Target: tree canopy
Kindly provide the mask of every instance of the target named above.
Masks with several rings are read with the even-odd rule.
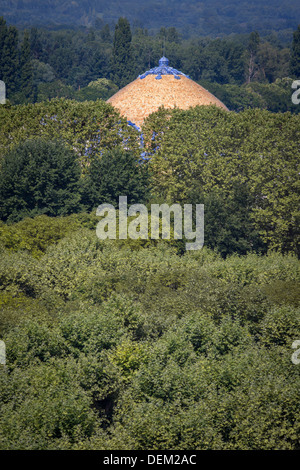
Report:
[[[117,207],[119,202],[119,196],[127,196],[128,204],[140,203],[143,204],[148,201],[149,193],[149,179],[146,165],[132,153],[120,148],[104,152],[100,157],[96,156],[92,158],[89,165],[85,176],[82,181],[83,203],[86,210],[91,211],[101,204],[106,203],[112,204]]]
[[[0,197],[1,219],[5,221],[17,221],[25,217],[30,217],[41,214],[56,216],[68,214],[78,211],[80,202],[78,192],[79,188],[80,168],[74,152],[66,148],[61,143],[39,140],[29,141],[20,144],[6,154],[1,163],[0,172]]]
[[[126,85],[148,69],[157,66],[159,60],[164,54],[168,57],[172,66],[182,71],[211,91],[230,109],[237,111],[251,107],[258,107],[277,112],[290,111],[297,114],[300,108],[291,102],[291,84],[296,72],[297,62],[297,29],[286,34],[275,31],[265,33],[256,30],[219,36],[212,35],[204,36],[200,34],[186,38],[173,26],[163,26],[157,31],[149,30],[121,16],[115,24],[105,22],[98,17],[98,24],[81,27],[46,28],[34,26],[24,30],[6,24],[5,19],[1,18],[0,26],[1,32],[0,36],[1,46],[0,61],[6,59],[0,69],[0,77],[7,85],[7,99],[13,104],[40,102],[54,98],[67,98],[79,101],[103,99],[108,99],[121,87]]]
[[[151,158],[151,169],[154,192],[165,201],[187,203],[193,198],[194,202],[203,203],[202,197],[214,195],[228,202],[229,209],[236,186],[245,185],[248,203],[239,202],[240,206],[235,212],[242,218],[238,224],[242,223],[244,208],[248,206],[248,215],[253,223],[253,229],[258,232],[268,247],[286,252],[291,250],[299,254],[299,155],[300,136],[299,116],[294,116],[288,113],[276,114],[260,110],[249,110],[238,113],[228,112],[215,107],[198,107],[186,111],[176,110],[161,110],[148,117],[144,126],[145,142]],[[252,231],[246,222],[248,236]]]
[[[300,342],[300,213],[299,184],[300,116],[290,104],[292,78],[285,76],[290,57],[285,47],[252,34],[241,41],[209,38],[187,42],[172,28],[162,29],[155,37],[139,27],[131,37],[132,53],[139,68],[160,58],[164,37],[174,66],[192,70],[196,77],[226,96],[235,111],[226,111],[211,105],[186,110],[161,108],[147,118],[140,132],[97,94],[107,97],[117,87],[108,77],[114,38],[98,18],[97,27],[68,30],[22,32],[18,43],[18,31],[0,20],[0,62],[6,57],[8,43],[13,50],[4,70],[8,77],[19,62],[23,85],[11,82],[9,94],[20,104],[10,101],[0,106],[0,355],[0,450],[187,450],[299,450]],[[204,204],[204,246],[201,250],[186,251],[183,239],[101,239],[97,237],[98,216],[95,209],[101,202],[117,205],[119,195],[127,195],[129,203],[160,204]],[[29,102],[31,77],[42,102]],[[205,8],[204,17],[214,23],[210,8]],[[29,56],[28,43],[34,60],[20,60]],[[51,9],[45,1],[45,12]]]
[[[7,346],[6,366],[0,365],[0,405],[1,419],[0,448],[4,450],[156,450],[296,450],[299,446],[299,365],[292,362],[293,344],[299,337],[300,318],[299,261],[293,255],[285,256],[274,253],[264,257],[252,254],[241,256],[234,255],[223,260],[213,251],[204,248],[198,252],[180,255],[163,241],[155,247],[121,245],[113,240],[99,241],[95,235],[96,220],[88,216],[79,215],[47,220],[42,216],[9,226],[0,226],[0,273],[2,288],[0,294],[0,317],[1,337]],[[6,232],[9,228],[20,237],[26,235],[27,245],[7,245]],[[43,240],[49,245],[36,256],[34,240]]]

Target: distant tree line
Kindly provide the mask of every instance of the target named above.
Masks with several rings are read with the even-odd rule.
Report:
[[[256,106],[269,107],[274,101],[270,95],[268,85],[287,78],[298,78],[300,74],[300,27],[294,32],[292,45],[281,43],[275,33],[263,38],[255,31],[250,34],[218,38],[203,37],[184,39],[174,27],[160,29],[159,33],[151,34],[142,27],[131,27],[127,18],[120,18],[114,29],[100,21],[93,27],[52,30],[33,27],[29,30],[19,31],[13,26],[8,26],[2,17],[0,23],[0,79],[6,82],[8,98],[13,104],[40,101],[57,97],[73,98],[79,101],[101,98],[106,99],[146,70],[157,65],[160,57],[164,54],[168,57],[172,66],[183,71],[196,81],[219,93],[235,110]],[[252,89],[248,92],[254,82],[263,85],[257,94],[267,102],[251,101]],[[284,104],[274,111],[285,111],[290,101],[290,83],[283,83],[286,95]],[[229,96],[228,87],[235,86],[234,95],[245,95],[244,103]]]
[[[290,36],[291,31],[296,27],[296,22],[300,15],[300,3],[294,0],[275,1],[271,2],[267,0],[253,0],[247,3],[236,0],[212,0],[208,3],[195,1],[169,0],[128,0],[121,2],[117,0],[81,0],[75,2],[71,0],[48,0],[38,3],[34,0],[1,0],[1,14],[12,24],[20,26],[31,24],[59,29],[67,25],[74,27],[101,27],[106,23],[115,24],[121,15],[126,16],[133,25],[142,25],[154,33],[158,32],[161,26],[174,27],[187,39],[193,36],[219,36],[228,35],[234,32],[241,34],[248,34],[255,29],[267,34],[273,31],[279,31],[281,36]]]

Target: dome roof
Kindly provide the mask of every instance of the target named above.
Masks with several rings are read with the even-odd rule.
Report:
[[[169,66],[168,58],[162,57],[159,62],[159,66],[149,70],[120,90],[106,101],[111,104],[119,111],[122,116],[127,118],[129,122],[140,127],[147,116],[158,110],[159,107],[170,108],[178,107],[180,109],[186,109],[200,105],[215,105],[228,111],[226,106],[212,94],[204,88],[192,80],[185,74]]]

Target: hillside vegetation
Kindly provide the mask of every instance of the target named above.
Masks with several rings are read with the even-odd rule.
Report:
[[[98,21],[103,21],[107,23],[116,22],[119,16],[127,16],[131,22],[135,22],[143,26],[157,31],[161,26],[178,28],[186,35],[212,35],[229,34],[233,32],[242,33],[248,33],[254,30],[265,31],[294,29],[300,14],[300,8],[297,0],[273,1],[272,2],[255,0],[251,2],[232,0],[224,2],[220,0],[202,1],[156,0],[144,1],[126,0],[121,2],[117,0],[108,1],[102,0],[83,0],[71,1],[45,0],[42,4],[35,0],[2,0],[0,14],[5,16],[10,23],[24,25],[49,25],[57,27],[61,25],[75,25],[92,26]]]
[[[212,107],[167,111],[162,109],[148,118],[143,129],[143,137],[103,101],[77,103],[71,100],[57,99],[47,102],[15,106],[5,105],[0,107],[1,151],[0,188],[0,338],[6,344],[6,365],[0,365],[0,450],[32,449],[225,450],[296,450],[300,448],[299,435],[300,366],[291,356],[297,354],[292,344],[300,338],[299,182],[300,115],[254,110],[231,113]],[[205,203],[205,244],[202,250],[187,252],[183,240],[100,240],[96,234],[98,204],[107,201],[117,206],[119,196],[126,194],[150,207],[152,202]]]
[[[166,243],[145,247],[98,240],[89,217],[53,220],[41,216],[36,219],[26,252],[2,249],[0,265],[2,290],[0,296],[2,337],[5,341],[7,350],[7,366],[0,366],[1,412],[0,449],[126,449],[130,450],[273,449],[299,449],[299,365],[292,362],[293,342],[299,338],[300,322],[300,264],[293,255],[272,254],[262,257],[252,254],[242,257],[233,255],[225,260],[212,251],[206,249],[181,256]],[[35,241],[40,234],[46,237],[51,229],[56,235],[48,238],[44,252],[35,257]],[[57,224],[63,229],[57,241]]]

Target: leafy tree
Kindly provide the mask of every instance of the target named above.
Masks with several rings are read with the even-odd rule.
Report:
[[[143,128],[146,146],[152,154],[150,164],[151,182],[155,196],[170,202],[187,203],[192,195],[199,194],[207,196],[213,193],[232,202],[235,184],[244,185],[248,187],[251,204],[249,214],[254,223],[254,228],[268,248],[288,252],[292,251],[299,256],[299,198],[298,183],[299,163],[296,149],[299,144],[299,115],[292,115],[288,113],[277,114],[257,109],[244,111],[240,113],[229,113],[215,107],[199,107],[186,111],[166,110],[155,113],[147,119]]]
[[[19,82],[19,78],[18,72],[19,62],[18,39],[18,30],[13,26],[6,27],[6,21],[1,18],[0,27],[0,40],[2,44],[0,55],[0,68],[1,78],[6,84],[7,94],[8,92],[8,99],[11,95],[18,90]]]
[[[34,85],[33,78],[33,71],[31,59],[30,40],[29,33],[25,32],[23,41],[21,47],[20,54],[19,67],[20,81],[19,92],[22,96],[24,102],[31,102],[35,101],[36,90]]]
[[[180,35],[178,31],[177,31],[175,27],[165,28],[166,27],[161,27],[159,32],[158,35],[158,36],[162,43],[162,46],[163,48],[166,42],[166,41],[171,42],[179,43],[180,41]]]
[[[260,41],[260,37],[258,32],[256,31],[255,31],[250,34],[247,48],[246,65],[246,83],[250,83],[250,82],[257,77],[258,71],[257,55],[259,47]]]
[[[51,68],[45,71],[51,73],[48,75],[51,80],[47,80],[42,83],[38,83],[37,90],[37,95],[36,102],[44,102],[56,98],[74,99],[75,92],[73,87],[69,85],[64,84],[61,80],[52,80],[53,76],[53,70],[51,66],[48,66]],[[41,68],[39,66],[38,74]]]
[[[0,151],[2,156],[13,146],[26,140],[42,137],[46,140],[58,139],[63,141],[69,148],[76,152],[77,157],[82,164],[83,170],[94,152],[99,153],[107,149],[111,149],[118,145],[125,147],[138,155],[140,151],[140,135],[133,127],[128,125],[126,118],[121,118],[117,111],[110,105],[101,100],[79,102],[63,99],[52,99],[54,100],[39,103],[8,107],[0,107]],[[57,82],[40,85],[51,86]]]
[[[64,233],[71,219],[87,221],[87,216],[76,215],[56,220],[38,217],[5,228],[23,232],[32,248],[36,237],[44,251],[48,238],[49,245],[42,257],[34,258],[29,253],[1,250],[0,265],[0,311],[1,335],[7,346],[7,365],[0,368],[1,449],[71,450],[86,449],[139,449],[192,450],[199,449],[296,450],[299,446],[299,367],[291,362],[292,344],[298,337],[300,323],[299,292],[300,266],[296,256],[274,253],[266,255],[229,256],[224,260],[213,251],[206,249],[178,256],[171,247],[161,245],[133,250],[114,241],[98,241],[93,227]],[[56,240],[55,227],[62,239]]]
[[[100,157],[94,156],[91,160],[86,175],[82,181],[83,202],[87,210],[91,210],[102,203],[111,203],[117,206],[119,202],[119,196],[127,196],[129,203],[145,203],[148,195],[148,182],[147,169],[144,163],[140,162],[133,153],[117,148],[113,150],[104,152]]]
[[[298,25],[298,27],[296,31],[294,31],[293,36],[292,49],[292,53],[290,63],[290,71],[294,78],[298,78],[299,80],[300,74],[300,25]]]
[[[0,17],[0,70],[2,71],[2,68],[4,64],[4,60],[3,53],[7,30],[6,22],[3,17]],[[2,72],[1,74],[1,77],[3,80],[2,76]]]
[[[214,249],[224,257],[234,253],[244,255],[248,252],[266,252],[266,246],[262,241],[258,233],[250,216],[253,207],[254,199],[251,195],[246,185],[235,184],[232,193],[228,196],[212,192],[205,196],[202,200],[205,210],[205,246]],[[201,203],[201,199],[198,195],[197,200]]]
[[[37,28],[36,27],[32,27],[30,30],[30,45],[31,51],[33,55],[33,58],[37,60],[39,59],[42,52],[42,44],[39,36],[39,32]]]
[[[181,40],[180,31],[173,27],[164,27],[155,34],[149,34],[146,28],[134,28],[132,35],[128,20],[119,18],[121,27],[116,27],[113,44],[109,37],[109,26],[100,21],[102,29],[80,28],[55,30],[30,28],[30,46],[33,59],[43,65],[43,71],[38,65],[38,72],[48,80],[53,74],[61,85],[54,96],[72,97],[75,92],[79,92],[91,82],[101,77],[112,80],[119,88],[137,77],[139,73],[156,65],[164,51],[170,60],[171,65],[187,73],[195,80],[207,80],[211,83],[242,85],[245,81],[245,63],[250,64],[251,55],[243,35],[220,39],[211,37],[199,38],[195,37]],[[287,42],[279,41],[277,36],[269,35],[266,39],[262,37],[255,53],[254,67],[255,81],[263,82],[288,77],[290,49]],[[10,80],[12,89],[14,93],[12,103],[20,103],[24,99],[22,93],[16,93],[21,84],[18,76],[19,68]],[[52,98],[55,91],[51,89],[47,94],[48,85],[42,85],[38,100]],[[7,39],[8,28],[2,18],[1,35]],[[17,40],[17,56],[22,62],[21,43]],[[90,100],[90,91],[85,90],[82,94]],[[16,48],[9,46],[13,58]],[[256,49],[254,37],[252,47],[252,51]],[[4,47],[3,52],[6,56],[8,49]],[[50,68],[48,77],[46,67]],[[61,88],[63,85],[72,89]],[[37,65],[36,61],[34,67],[35,73]],[[78,96],[79,101],[84,97]],[[252,77],[250,83],[254,82]],[[18,83],[14,84],[16,78]]]
[[[101,29],[100,34],[101,39],[105,42],[111,43],[112,39],[109,25],[105,24]]]
[[[132,37],[130,25],[127,19],[121,17],[116,25],[115,29],[113,46],[111,72],[112,81],[120,87],[122,87],[129,83],[133,78],[135,73],[133,60],[132,55],[131,43]]]
[[[90,82],[87,87],[82,88],[74,94],[77,101],[90,100],[94,100],[101,99],[106,100],[112,96],[112,95],[118,91],[118,87],[111,81],[105,78],[98,78],[98,79]]]
[[[32,66],[34,85],[38,85],[41,83],[47,83],[52,82],[55,78],[55,76],[53,68],[48,64],[46,64],[36,59],[31,60]]]
[[[73,152],[57,142],[47,142],[40,140],[32,140],[19,145],[6,154],[2,161],[0,173],[0,194],[1,220],[17,221],[27,216],[32,216],[40,214],[55,216],[78,211],[80,199],[78,192],[78,186],[80,175],[80,168]]]
[[[237,111],[237,112],[251,108],[256,108],[265,109],[276,113],[279,112],[286,112],[288,111],[294,114],[298,114],[300,110],[299,106],[293,104],[291,100],[291,86],[293,79],[291,78],[278,78],[272,83],[263,83],[256,81],[241,86],[234,84],[224,84],[212,83],[207,81],[201,80],[200,83],[205,88],[216,96],[232,111]]]
[[[277,78],[283,78],[287,77],[288,73],[290,57],[290,53],[289,49],[285,48],[281,49],[273,45],[269,42],[260,42],[257,54],[257,58],[259,65],[259,76],[258,74],[259,81],[267,81],[272,84]]]
[[[79,228],[80,224],[73,216],[63,217],[50,217],[46,215],[42,215],[32,218],[26,218],[14,224],[9,225],[4,223],[0,225],[0,244],[8,250],[15,251],[19,251],[24,250],[30,252],[35,257],[39,257],[43,255],[49,246],[56,243],[68,233]]]

